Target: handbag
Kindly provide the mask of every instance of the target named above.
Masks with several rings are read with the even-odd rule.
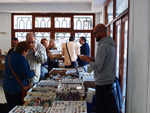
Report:
[[[71,65],[71,67],[76,67],[77,66],[76,61],[72,61],[68,50],[67,43],[66,44],[66,48],[70,59]]]
[[[22,101],[24,104],[24,99],[27,94],[27,92],[30,88],[30,84],[27,85],[29,86],[23,86],[21,82],[12,68],[10,62],[10,54],[8,60],[9,66],[13,74],[19,83],[22,89]]]

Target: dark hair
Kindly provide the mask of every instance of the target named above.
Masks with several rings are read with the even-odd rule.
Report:
[[[85,42],[86,42],[86,37],[82,36],[83,37],[79,37]]]
[[[29,42],[23,41],[22,41],[18,43],[15,48],[15,51],[19,53],[23,53],[25,51],[26,52],[31,48],[30,44],[27,43]]]
[[[74,36],[70,36],[69,39],[69,41],[74,41],[75,39],[75,37]]]
[[[14,37],[12,40],[18,41],[18,38]]]

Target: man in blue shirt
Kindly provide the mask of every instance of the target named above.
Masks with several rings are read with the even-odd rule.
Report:
[[[80,37],[79,43],[83,46],[80,47],[80,53],[81,55],[85,55],[90,56],[90,48],[88,44],[87,42],[86,44],[86,37]],[[87,70],[87,66],[88,62],[86,62],[80,59],[80,57],[78,57],[77,62],[78,60],[78,64],[81,68],[82,66],[86,72]]]

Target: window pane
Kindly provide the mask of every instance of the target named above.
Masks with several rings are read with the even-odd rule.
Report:
[[[107,13],[108,19],[108,23],[113,20],[113,0],[108,6]]]
[[[113,24],[111,24],[110,27],[110,36],[113,37]]]
[[[71,26],[71,18],[69,17],[55,17],[55,28],[70,28]]]
[[[128,0],[116,0],[116,17],[119,15],[128,8]]]
[[[35,27],[38,28],[50,28],[51,26],[51,18],[49,17],[36,17],[35,20]]]
[[[21,41],[25,41],[26,40],[26,36],[27,32],[15,32],[15,37],[18,38],[19,42]]]
[[[93,28],[93,16],[83,16],[85,15],[80,16],[76,15],[78,16],[74,16],[74,30],[92,30]]]
[[[61,50],[63,44],[69,41],[69,37],[71,36],[71,33],[55,33],[55,35],[56,47]]]
[[[50,33],[48,32],[36,32],[35,34],[35,38],[40,42],[42,38],[48,38],[46,39],[50,40]]]
[[[89,45],[91,49],[91,33],[75,33],[75,42],[79,44],[81,46],[79,42],[80,37],[82,36],[86,37],[87,41],[86,41]]]
[[[123,62],[124,60],[123,71],[123,85],[122,94],[124,98],[126,95],[126,79],[127,75],[126,77],[127,73],[127,49],[128,35],[128,21],[125,22],[124,31],[124,57]],[[125,99],[123,99],[122,110],[123,113],[125,113],[125,103],[126,105],[125,101],[126,103]]]
[[[120,48],[120,25],[118,25],[117,28],[117,52],[116,65],[116,75],[119,79],[119,69],[120,69],[119,65],[119,61],[120,53],[119,54]]]
[[[25,16],[21,15],[17,15],[15,16],[14,17],[14,29],[32,29],[32,16],[30,15],[23,15]]]

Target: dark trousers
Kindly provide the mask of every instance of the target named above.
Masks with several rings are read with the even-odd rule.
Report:
[[[7,113],[11,110],[17,105],[23,105],[22,100],[21,94],[14,94],[6,92],[4,92],[5,94],[6,99],[7,103],[6,111]]]
[[[118,113],[120,112],[117,105],[116,100],[115,94],[116,95],[118,94],[114,93],[116,89],[116,88],[112,86],[114,85],[106,85],[100,86],[96,85],[96,100],[97,106],[96,113]]]
[[[48,72],[52,70],[54,68],[58,68],[59,66],[58,67],[58,62],[50,61],[49,59],[48,64]]]

